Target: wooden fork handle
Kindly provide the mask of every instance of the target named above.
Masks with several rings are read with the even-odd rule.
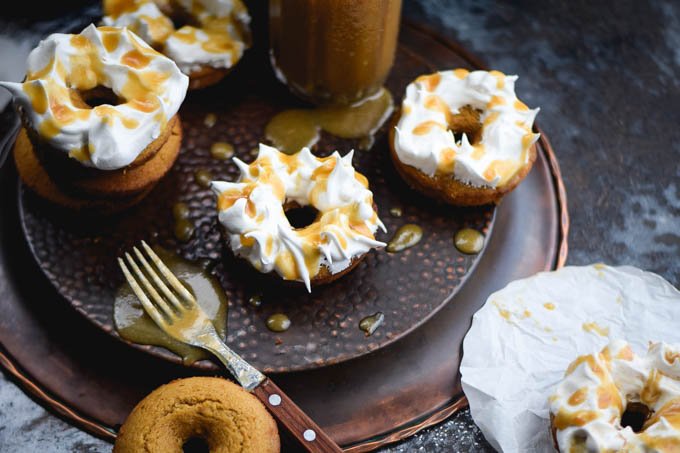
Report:
[[[338,445],[310,418],[272,381],[267,377],[261,384],[252,391],[274,416],[300,443],[307,451],[315,453],[341,453],[342,451]]]

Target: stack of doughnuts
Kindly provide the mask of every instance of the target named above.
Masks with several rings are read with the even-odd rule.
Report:
[[[52,34],[30,53],[26,80],[22,83],[0,82],[1,86],[12,92],[24,125],[14,146],[14,156],[19,174],[28,187],[50,201],[73,209],[90,208],[105,211],[116,211],[138,202],[169,171],[179,152],[182,134],[178,111],[187,91],[188,80],[171,60],[157,52],[127,29],[89,26],[79,34]]]

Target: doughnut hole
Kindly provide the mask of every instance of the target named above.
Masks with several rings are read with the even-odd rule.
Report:
[[[576,432],[574,435],[572,447],[572,451],[579,452],[583,451],[587,451],[587,445],[588,435],[583,432]]]
[[[631,427],[632,430],[637,433],[641,432],[646,422],[651,416],[652,412],[645,404],[632,402],[633,403],[628,403],[626,409],[622,415],[621,420],[621,427]]]
[[[105,104],[114,106],[119,105],[126,101],[122,99],[109,88],[104,86],[98,86],[88,90],[74,90],[71,94],[72,101],[77,107],[89,109]]]
[[[286,203],[284,210],[286,216],[291,226],[296,229],[301,229],[310,225],[316,221],[319,215],[319,211],[312,206],[301,206],[296,203]]]
[[[469,141],[472,145],[477,144],[481,138],[482,125],[480,119],[482,112],[481,110],[476,109],[469,105],[466,105],[459,109],[459,113],[454,115],[450,115],[448,127],[453,133],[457,143],[462,140],[462,135],[466,134]]]
[[[180,7],[176,7],[168,6],[170,7],[161,8],[162,11],[171,21],[175,30],[178,30],[187,25],[191,26],[200,27],[200,25],[196,19],[191,13],[187,11]]]
[[[181,14],[173,14],[170,18],[173,24],[174,30],[178,30],[187,25],[194,26],[196,24],[192,22],[188,16]]]
[[[208,453],[210,452],[208,444],[203,438],[197,437],[192,437],[186,441],[182,448],[183,453]]]

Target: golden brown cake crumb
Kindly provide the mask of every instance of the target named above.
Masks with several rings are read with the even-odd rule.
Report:
[[[18,172],[22,180],[30,189],[49,201],[70,209],[81,210],[90,210],[102,212],[116,212],[138,203],[157,183],[171,168],[177,157],[181,148],[182,132],[180,119],[176,116],[171,119],[160,137],[152,142],[138,158],[129,166],[119,170],[107,171],[85,168],[79,173],[72,173],[54,161],[41,159],[25,128],[20,131],[14,146],[14,157]],[[56,175],[62,171],[67,174]]]
[[[133,410],[119,432],[113,451],[117,453],[181,453],[183,446],[189,439],[200,438],[205,441],[211,453],[278,453],[280,449],[278,430],[274,420],[257,398],[235,384],[222,378],[204,377],[193,377],[174,381],[156,389],[139,403]]]

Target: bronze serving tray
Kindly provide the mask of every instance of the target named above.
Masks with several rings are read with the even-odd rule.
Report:
[[[359,140],[342,140],[323,133],[314,154],[325,156],[338,149],[342,155],[355,148],[353,165],[368,178],[380,216],[389,233],[378,233],[377,238],[386,242],[402,224],[415,223],[424,229],[423,239],[414,247],[399,253],[371,251],[353,272],[330,284],[314,288],[310,295],[302,285],[283,284],[277,276],[260,274],[243,260],[235,259],[224,244],[211,190],[197,183],[195,172],[208,170],[216,180],[234,181],[239,173],[233,161],[215,160],[209,150],[215,141],[233,144],[234,155],[248,163],[255,159],[258,143],[265,140],[265,125],[277,112],[301,106],[274,77],[265,53],[254,48],[225,82],[208,90],[189,92],[180,112],[184,133],[181,154],[170,172],[141,204],[117,216],[88,218],[82,215],[64,215],[63,210],[49,205],[26,189],[19,192],[20,215],[25,236],[38,265],[60,295],[97,326],[118,338],[112,310],[117,289],[125,282],[115,260],[142,238],[191,261],[202,261],[219,280],[230,302],[227,317],[227,343],[248,361],[265,372],[283,372],[317,368],[354,358],[389,344],[422,324],[454,296],[483,254],[465,255],[453,246],[453,233],[463,228],[474,228],[491,237],[495,207],[490,205],[469,209],[458,209],[433,202],[411,190],[397,174],[390,160],[386,134],[390,120],[379,130],[371,150],[357,150]],[[438,69],[425,53],[413,52],[401,45],[387,86],[399,105],[406,86],[419,75]],[[195,231],[189,242],[178,241],[174,235],[173,205],[179,201],[188,205]],[[284,334],[268,331],[265,321],[273,313],[286,313],[293,324]],[[361,319],[377,312],[385,313],[385,322],[369,338],[358,328]],[[178,363],[182,359],[162,348],[129,343],[137,348]],[[249,297],[262,294],[261,308],[249,306]],[[212,361],[195,363],[200,368],[217,370]],[[208,113],[216,116],[215,126],[204,125]],[[401,218],[390,215],[389,210],[396,207],[403,211]]]
[[[400,224],[416,218],[430,236],[407,254],[393,256],[404,263],[391,263],[384,252],[369,254],[366,263],[345,278],[308,298],[302,290],[286,295],[291,301],[270,309],[285,309],[302,329],[281,334],[284,347],[300,344],[296,338],[315,332],[319,353],[312,360],[300,359],[294,348],[279,354],[269,352],[275,345],[270,332],[260,329],[253,337],[256,345],[244,355],[260,367],[275,371],[301,370],[276,376],[277,381],[329,434],[350,451],[365,451],[404,437],[441,420],[465,405],[458,376],[460,346],[473,314],[491,293],[513,279],[561,266],[566,260],[568,220],[565,194],[555,157],[544,133],[539,143],[539,157],[527,180],[496,209],[458,210],[433,205],[404,188],[390,164],[383,131],[372,150],[357,153],[357,166],[369,177],[384,219],[392,232]],[[73,224],[59,219],[16,184],[15,170],[8,165],[0,172],[0,294],[4,315],[0,322],[1,363],[34,396],[82,428],[110,440],[135,403],[155,387],[176,377],[207,373],[213,370],[203,362],[203,369],[182,367],[173,362],[174,356],[160,349],[140,351],[101,333],[100,327],[107,327],[106,296],[121,281],[110,268],[89,262],[92,271],[75,268],[71,251],[91,228],[73,229]],[[217,137],[205,135],[199,125],[210,110],[226,123],[230,110],[219,111],[214,90],[193,96],[182,113],[187,129],[185,150],[176,169],[148,200],[157,202],[155,213],[171,222],[167,195],[187,196],[201,226],[192,243],[173,243],[164,221],[156,222],[154,240],[189,258],[204,257],[218,261],[215,271],[231,298],[230,311],[240,314],[229,326],[251,316],[242,300],[249,292],[224,280],[237,265],[222,256],[219,235],[207,208],[209,196],[181,177],[208,163],[206,146]],[[482,67],[460,48],[410,23],[402,27],[397,64],[389,85],[397,99],[404,85],[419,73],[447,67]],[[261,129],[270,114],[293,103],[276,85],[268,85],[261,98],[245,100],[256,104],[245,120],[221,133],[245,155],[261,137],[247,128]],[[408,294],[392,306],[392,320],[367,339],[356,327],[359,318],[395,301],[380,298],[372,285],[423,263],[430,258],[430,266],[415,274],[420,279],[426,271],[431,277],[425,285],[410,280],[388,295]],[[476,258],[457,256],[450,242],[452,234],[460,226],[474,226],[490,232],[484,254]],[[332,309],[320,323],[304,321],[321,303],[345,310],[336,328],[348,336],[329,340],[325,320],[338,319]],[[106,252],[110,255],[151,233],[133,224],[132,236],[120,236],[94,255],[97,260]],[[103,302],[99,304],[78,279],[88,274],[102,283]],[[322,153],[352,145],[325,137],[318,148]],[[341,298],[328,304],[342,286],[356,288],[350,300]],[[405,210],[405,218],[393,218],[386,212],[396,202]],[[259,277],[239,268],[248,285],[255,285]],[[234,170],[225,164],[212,172],[228,177]],[[265,312],[256,312],[249,325],[262,325]],[[94,321],[93,325],[71,309],[61,296]],[[302,297],[299,313],[291,302]],[[11,113],[5,113],[5,125],[12,124]],[[436,297],[423,298],[423,292],[432,290]],[[236,71],[234,80],[249,79]],[[28,243],[19,229],[25,228]],[[11,128],[2,137],[13,136]],[[36,267],[31,249],[41,267]],[[265,99],[279,99],[275,105]],[[49,280],[60,289],[56,293]]]

